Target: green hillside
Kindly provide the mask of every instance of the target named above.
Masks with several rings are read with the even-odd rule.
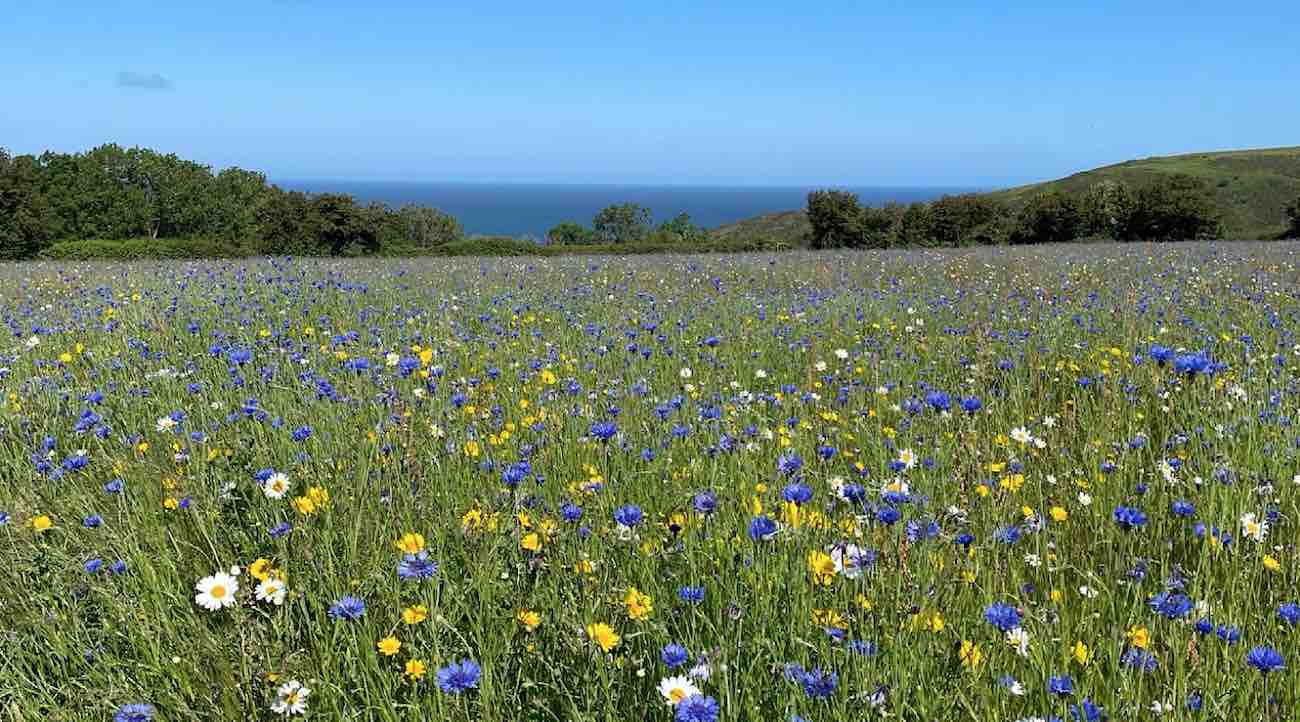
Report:
[[[1078,194],[1100,181],[1120,181],[1132,187],[1141,186],[1162,175],[1183,174],[1202,179],[1211,187],[1216,203],[1223,213],[1225,237],[1236,239],[1259,239],[1275,237],[1285,226],[1284,206],[1300,196],[1300,149],[1295,147],[1214,152],[1138,159],[1085,171],[1060,179],[992,192],[988,194],[1014,208],[1036,193],[1052,190]],[[711,232],[718,237],[772,237],[795,243],[809,232],[810,228],[802,209],[758,216],[718,227]]]

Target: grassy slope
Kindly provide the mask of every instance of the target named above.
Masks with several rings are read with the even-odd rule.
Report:
[[[1227,238],[1271,238],[1282,230],[1285,225],[1283,207],[1300,195],[1300,147],[1281,148],[1214,152],[1139,159],[1082,172],[1060,179],[993,192],[993,196],[1014,206],[1036,193],[1054,189],[1072,193],[1079,192],[1102,180],[1117,180],[1132,185],[1141,185],[1163,174],[1185,174],[1204,179],[1211,187],[1218,203],[1224,210]],[[713,234],[723,237],[768,236],[796,240],[808,232],[809,226],[802,210],[792,210],[743,220],[715,228]]]

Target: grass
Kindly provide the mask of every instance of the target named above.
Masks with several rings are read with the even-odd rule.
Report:
[[[1167,703],[1171,719],[1295,719],[1300,634],[1282,606],[1297,601],[1295,392],[1300,246],[1283,243],[1146,245],[782,255],[26,263],[0,267],[4,317],[11,333],[0,360],[0,630],[0,719],[107,720],[125,703],[153,704],[157,719],[273,719],[278,687],[293,679],[309,687],[308,717],[347,720],[666,720],[686,715],[660,697],[660,680],[687,672],[725,720],[1005,720],[1060,716],[1086,699],[1121,720]],[[209,612],[195,603],[195,583],[234,566],[239,586],[232,606]],[[436,671],[466,658],[482,666],[477,685],[455,695],[439,688]],[[422,548],[439,567],[431,579],[399,579],[404,554]],[[1275,648],[1289,667],[1264,676],[1246,662],[1249,650]],[[1021,651],[988,618],[1007,605],[1025,637]],[[282,605],[255,599],[261,575],[288,587]],[[335,620],[329,610],[348,595],[365,601],[363,616]],[[1120,506],[1143,511],[1146,522],[1126,530],[1115,519]],[[683,645],[690,660],[670,669],[662,658],[667,644]],[[1243,533],[1245,514],[1270,523],[1258,541]],[[266,494],[272,470],[291,485],[283,499]],[[595,642],[598,623],[620,635],[607,651]],[[1073,694],[1051,694],[1048,679],[1069,676]],[[1183,595],[1166,601],[1174,620],[1151,606],[1162,591]],[[757,517],[776,522],[773,535],[754,535]],[[702,601],[683,600],[682,587],[703,588]],[[389,657],[377,645],[390,636],[401,646]],[[1181,356],[1164,364],[1157,345]]]

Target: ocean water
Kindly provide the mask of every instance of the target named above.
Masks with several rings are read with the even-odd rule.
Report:
[[[467,233],[542,238],[548,229],[561,222],[573,221],[589,225],[593,216],[609,204],[631,202],[650,208],[657,223],[685,211],[698,226],[713,227],[762,214],[803,208],[810,187],[724,187],[688,186],[431,183],[327,180],[276,180],[284,188],[317,193],[347,193],[364,202],[378,201],[396,207],[410,202],[435,207],[459,219]],[[904,203],[934,199],[946,194],[975,190],[968,188],[848,187],[867,205],[879,205],[892,201]]]

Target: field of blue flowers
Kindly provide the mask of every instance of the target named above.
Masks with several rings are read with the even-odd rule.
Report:
[[[0,719],[9,720],[635,720],[1297,720],[1300,655],[1297,524],[1300,513],[1300,245],[1186,244],[755,256],[428,260],[258,260],[117,264],[35,263],[0,267],[0,314],[9,333],[0,350]]]

